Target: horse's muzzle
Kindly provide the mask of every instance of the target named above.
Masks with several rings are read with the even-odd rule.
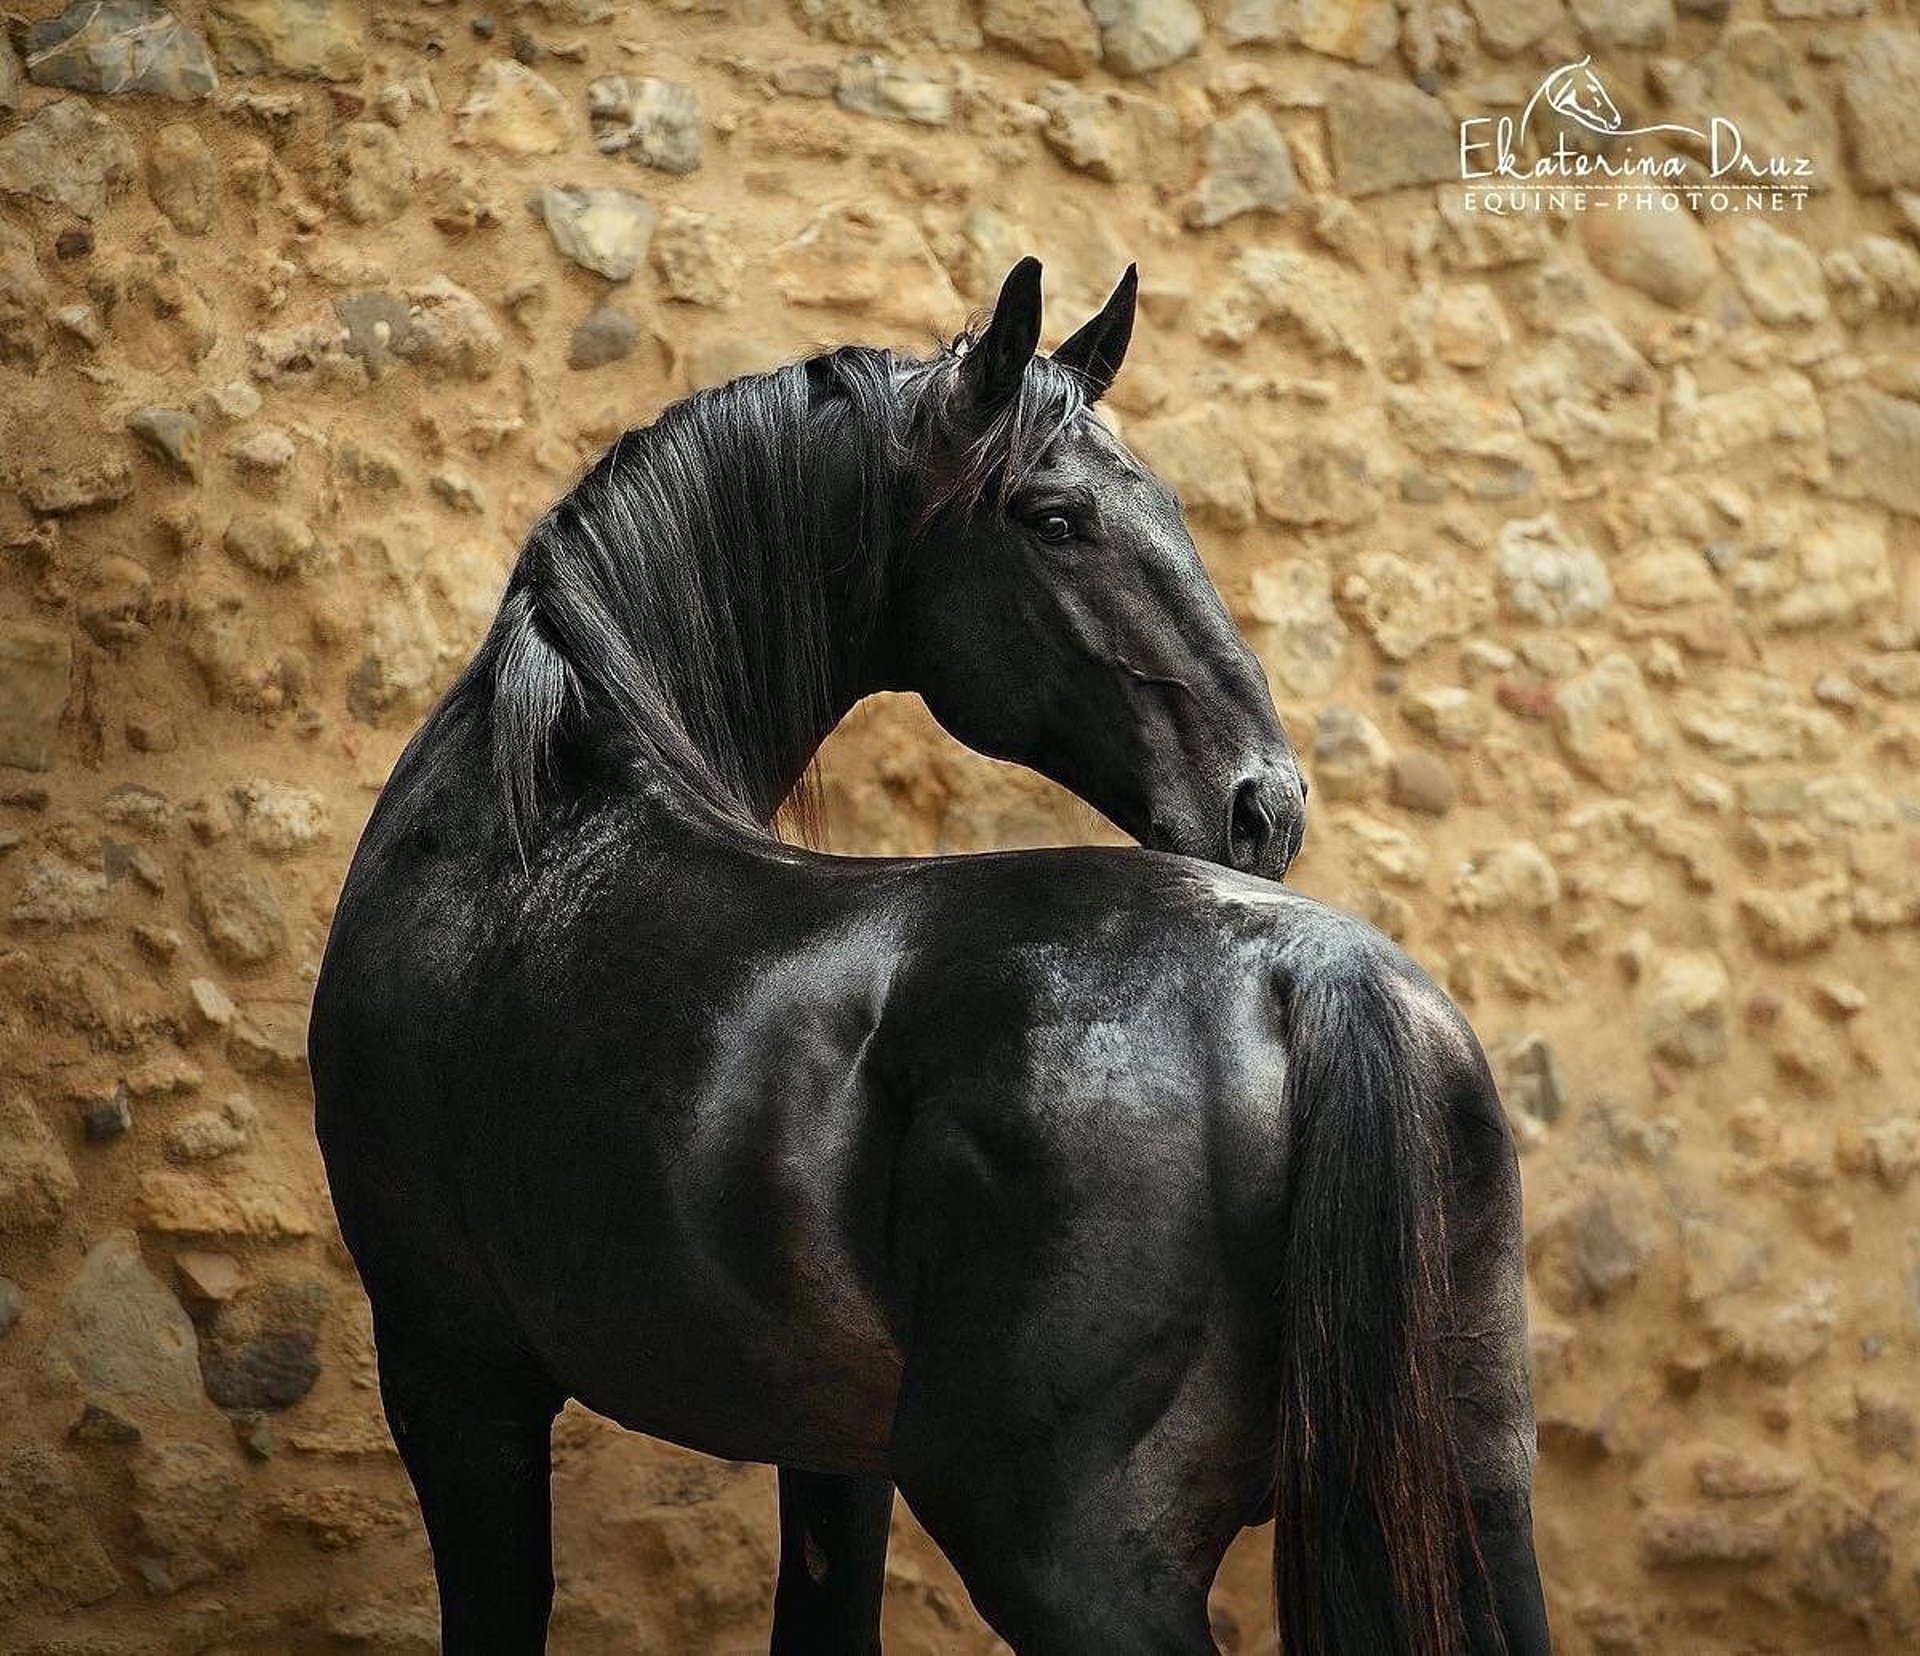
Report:
[[[1282,878],[1303,844],[1306,824],[1305,811],[1307,784],[1304,774],[1290,760],[1285,766],[1262,764],[1246,773],[1233,787],[1228,807],[1222,861],[1237,870],[1277,880]]]

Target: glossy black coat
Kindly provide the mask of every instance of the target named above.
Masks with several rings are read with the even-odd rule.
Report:
[[[432,1537],[449,1651],[538,1651],[551,1598],[546,1433],[563,1398],[695,1450],[782,1467],[783,1549],[775,1649],[875,1649],[886,1509],[894,1483],[962,1573],[983,1615],[1021,1652],[1211,1651],[1205,1595],[1226,1545],[1299,1485],[1296,1650],[1433,1649],[1391,1590],[1401,1518],[1371,1505],[1371,1466],[1404,1438],[1438,1470],[1381,1465],[1442,1514],[1461,1643],[1475,1650],[1548,1648],[1526,1523],[1531,1460],[1515,1158],[1483,1059],[1459,1015],[1395,947],[1359,923],[1264,878],[1161,851],[1084,849],[938,859],[842,859],[792,847],[659,771],[566,771],[564,814],[527,847],[500,799],[499,683],[476,668],[412,741],[368,824],[336,914],[310,1028],[318,1130],[339,1219],[373,1305],[384,1401]],[[849,702],[879,686],[917,689],[964,740],[1047,770],[1145,838],[1277,872],[1298,845],[1301,785],[1257,673],[1199,568],[1169,496],[1112,438],[1078,414],[1015,492],[888,581],[875,624],[857,629],[809,740],[762,756],[763,814]],[[1275,1475],[1311,1415],[1356,1483],[1332,1515],[1312,1479]],[[1056,558],[1036,517],[1069,500],[1109,566]],[[1124,351],[1112,305],[1080,338],[1079,370],[1097,393]],[[1026,376],[1038,328],[1036,268],[1030,338],[976,341],[978,374]],[[1409,1364],[1434,1380],[1428,1395],[1395,1390]]]

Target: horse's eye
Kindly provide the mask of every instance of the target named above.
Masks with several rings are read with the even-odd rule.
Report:
[[[1056,512],[1048,512],[1035,517],[1033,524],[1034,531],[1042,541],[1052,544],[1060,544],[1072,539],[1075,532],[1073,523],[1066,515]]]

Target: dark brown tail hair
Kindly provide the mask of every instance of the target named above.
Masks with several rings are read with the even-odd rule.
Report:
[[[1420,1083],[1407,1011],[1387,981],[1373,971],[1318,971],[1287,994],[1289,1069],[1285,1098],[1292,1139],[1286,1212],[1274,1552],[1278,1620],[1286,1656],[1457,1656],[1463,1645],[1461,1563],[1477,1561],[1468,1494],[1449,1419],[1438,1337],[1447,1323],[1449,1286],[1444,1217],[1445,1129]]]

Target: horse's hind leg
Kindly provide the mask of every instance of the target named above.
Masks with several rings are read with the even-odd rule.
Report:
[[[1143,1278],[1114,1282],[1082,1253],[1082,1271],[1067,1281],[1037,1283],[1025,1260],[1003,1275],[985,1245],[975,1246],[986,1258],[971,1276],[947,1277],[928,1298],[939,1311],[920,1315],[894,1424],[890,1460],[903,1497],[960,1574],[979,1612],[1020,1656],[1215,1656],[1207,1599],[1222,1556],[1257,1506],[1271,1467],[1271,1406],[1257,1404],[1253,1376],[1223,1325],[1206,1328],[1173,1313],[1167,1301],[1205,1302],[1205,1292],[1169,1269],[1164,1298]]]
[[[1193,1550],[1179,1531],[1192,1516],[1193,1481],[1182,1450],[1174,1450],[1163,1467],[1127,1465],[1128,1447],[1121,1441],[1083,1466],[1079,1454],[987,1450],[956,1420],[944,1454],[919,1435],[921,1428],[904,1421],[910,1433],[900,1485],[915,1514],[959,1572],[979,1612],[1019,1656],[1218,1656],[1208,1616],[1208,1593],[1214,1572],[1239,1521],[1224,1512],[1216,1544]],[[1146,1446],[1144,1459],[1155,1460],[1172,1445]]]
[[[879,1632],[893,1487],[885,1477],[817,1474],[781,1468],[779,1475],[781,1552],[770,1650],[774,1656],[875,1656],[881,1649]]]
[[[1550,1656],[1551,1642],[1532,1539],[1531,1490],[1535,1443],[1526,1320],[1520,1183],[1511,1134],[1491,1078],[1482,1065],[1455,1093],[1448,1113],[1452,1172],[1447,1214],[1455,1325],[1447,1334],[1447,1383],[1453,1429],[1470,1493],[1477,1530],[1478,1556],[1462,1559],[1463,1599],[1471,1656]]]
[[[563,1397],[518,1359],[441,1346],[415,1335],[403,1339],[377,1331],[382,1399],[396,1445],[415,1488],[430,1541],[440,1599],[443,1651],[448,1656],[531,1656],[544,1650],[553,1590],[550,1514],[550,1430]]]

